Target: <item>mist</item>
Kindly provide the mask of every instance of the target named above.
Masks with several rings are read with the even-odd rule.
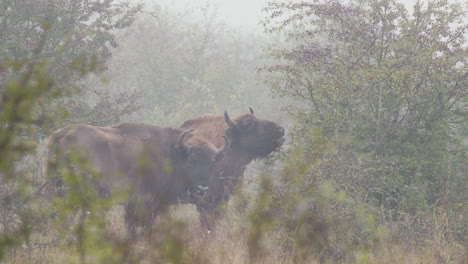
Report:
[[[144,12],[132,26],[118,34],[118,47],[113,50],[113,54],[103,75],[91,78],[86,86],[116,94],[123,92],[130,92],[141,97],[139,112],[118,117],[123,121],[141,121],[164,125],[176,125],[182,122],[180,113],[186,111],[185,116],[192,117],[206,113],[214,113],[221,114],[225,108],[235,115],[246,112],[250,105],[266,118],[276,117],[286,119],[281,113],[281,105],[279,101],[272,107],[273,97],[269,89],[262,84],[262,78],[255,70],[264,64],[261,58],[262,50],[269,40],[261,34],[259,19],[262,2],[255,2],[249,6],[247,1],[234,4],[229,1],[198,2],[188,1],[148,1],[144,6]],[[192,103],[186,101],[195,94],[210,99],[204,103]],[[87,92],[90,98],[87,103],[92,107],[96,107],[97,97],[92,90]]]
[[[462,1],[336,0],[299,1],[233,0],[75,0],[4,0],[0,5],[0,263],[23,263],[466,263],[467,145],[467,29],[468,5]]]

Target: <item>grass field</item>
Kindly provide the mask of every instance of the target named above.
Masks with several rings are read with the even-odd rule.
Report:
[[[158,218],[153,227],[153,231],[149,238],[130,242],[126,238],[126,233],[123,220],[123,207],[118,205],[107,213],[104,238],[94,238],[84,251],[80,249],[78,240],[75,234],[77,219],[68,219],[67,233],[59,233],[57,224],[50,220],[33,233],[29,245],[25,244],[10,252],[5,262],[18,264],[27,263],[139,263],[211,263],[218,264],[231,263],[236,264],[247,263],[384,263],[418,264],[423,263],[467,263],[467,250],[465,245],[436,236],[422,243],[416,243],[390,236],[364,248],[353,248],[345,252],[333,252],[326,249],[316,253],[309,248],[310,254],[302,255],[298,253],[302,250],[293,244],[283,243],[286,238],[280,226],[263,233],[255,253],[249,247],[249,236],[255,227],[251,225],[244,211],[236,205],[236,196],[218,220],[212,233],[200,228],[197,211],[194,206],[185,205],[175,206],[165,215]],[[126,259],[122,256],[128,253],[132,256]],[[311,237],[310,245],[315,244]]]

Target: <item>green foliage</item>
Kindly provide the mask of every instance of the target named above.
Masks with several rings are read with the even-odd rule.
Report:
[[[424,219],[435,225],[434,208],[438,207],[456,214],[462,213],[458,204],[467,202],[462,189],[466,189],[466,155],[466,130],[463,126],[467,115],[467,82],[466,7],[459,3],[450,4],[446,1],[417,2],[410,13],[404,5],[392,0],[376,1],[321,1],[294,3],[272,3],[265,9],[268,14],[265,24],[266,32],[285,35],[287,43],[274,43],[266,50],[273,63],[261,69],[267,82],[277,95],[295,100],[289,109],[296,119],[296,124],[293,132],[291,154],[303,153],[292,166],[286,165],[286,173],[295,172],[285,181],[286,186],[295,186],[302,193],[310,193],[318,190],[304,190],[312,182],[319,187],[326,178],[338,192],[346,191],[347,197],[355,201],[353,207],[366,207],[377,217],[372,222],[381,223],[397,222],[402,226],[391,231],[416,237],[428,235],[420,223]],[[460,219],[452,217],[448,233],[459,233]],[[298,196],[298,201],[309,196]],[[312,167],[307,164],[316,162]]]
[[[56,215],[56,225],[62,234],[61,237],[68,237],[72,250],[76,250],[79,257],[79,263],[126,263],[131,249],[129,239],[120,237],[110,234],[106,228],[108,224],[106,213],[112,206],[125,199],[126,194],[120,190],[112,189],[112,195],[104,197],[98,193],[95,184],[101,176],[84,156],[80,155],[78,151],[75,151],[66,156],[71,160],[66,161],[67,166],[57,166],[55,169],[60,171],[65,190],[60,191],[65,196],[56,198],[53,201],[54,214]]]
[[[159,262],[176,264],[183,263],[190,263],[190,258],[187,262],[187,255],[186,242],[187,238],[186,233],[187,229],[186,224],[178,220],[172,219],[174,218],[170,218],[165,221],[153,232],[154,238],[151,242],[154,249],[158,249],[151,253],[153,262]]]
[[[0,3],[0,114],[0,188],[2,200],[0,211],[2,216],[0,241],[0,260],[4,260],[7,255],[14,256],[17,247],[23,245],[32,250],[36,239],[51,212],[49,203],[40,197],[44,187],[43,181],[40,177],[42,166],[33,167],[30,158],[42,137],[65,116],[63,109],[55,104],[63,97],[77,91],[81,80],[91,72],[101,72],[105,62],[110,56],[109,45],[116,46],[113,30],[127,27],[134,19],[134,14],[140,10],[141,6],[131,7],[125,2],[116,3],[112,1],[27,1],[7,0]],[[102,217],[95,215],[89,217],[82,213],[102,206],[93,199],[84,203],[78,203],[84,197],[72,194],[68,202],[82,209],[80,219],[81,226],[99,226],[98,230],[103,230]],[[95,231],[82,228],[83,232],[92,233],[96,239],[90,243],[87,235],[82,235],[82,252],[89,250],[94,243],[102,242],[103,234]]]
[[[0,6],[0,12],[2,16],[0,23],[2,41],[0,45],[0,59],[1,63],[7,62],[22,61],[35,53],[39,59],[50,59],[48,64],[44,69],[48,74],[52,78],[62,87],[73,85],[85,75],[91,71],[96,70],[102,71],[105,62],[111,55],[110,47],[117,46],[114,30],[127,27],[135,20],[135,14],[141,10],[142,6],[130,7],[127,2],[83,0],[75,1],[62,0],[58,1],[43,0],[31,1],[5,0]],[[47,38],[43,37],[43,32],[47,32]]]
[[[70,95],[77,92],[77,88],[82,88],[81,80],[91,72],[99,73],[106,70],[105,62],[111,57],[111,48],[117,46],[115,31],[129,26],[135,19],[135,15],[143,9],[141,5],[133,7],[124,1],[103,1],[88,0],[70,1],[66,0],[56,1],[47,0],[29,1],[7,0],[0,3],[0,12],[2,16],[0,23],[0,71],[3,77],[0,77],[0,84],[3,88],[12,80],[17,80],[24,71],[23,67],[27,63],[38,65],[43,75],[54,81],[53,90],[55,97],[43,95],[41,104],[23,104],[36,107],[39,112],[46,113],[57,112],[58,106],[70,110],[72,104],[68,104],[63,107],[63,100],[58,100],[65,95]],[[16,91],[27,93],[39,99],[39,95],[27,90],[10,87]],[[41,86],[41,79],[37,75],[32,78],[37,85]],[[14,109],[28,115],[27,109]],[[43,137],[51,131],[46,130],[39,136]]]
[[[29,151],[35,146],[31,138],[25,137],[21,138],[21,136],[35,133],[31,125],[34,124],[40,125],[44,120],[44,115],[35,116],[33,113],[36,105],[41,103],[40,97],[50,95],[53,82],[42,70],[42,64],[32,63],[25,65],[25,72],[17,79],[10,80],[2,86],[0,113],[1,130],[0,131],[0,147],[4,153],[0,162],[0,170],[7,173],[12,169],[13,163],[18,157],[22,153]]]
[[[281,247],[290,254],[296,262],[305,262],[317,259],[330,259],[341,262],[350,258],[349,254],[378,245],[379,241],[387,236],[385,228],[375,221],[373,209],[366,206],[362,198],[356,195],[355,191],[347,187],[346,182],[336,176],[330,176],[341,174],[340,168],[336,168],[337,156],[334,145],[324,141],[322,133],[314,132],[315,137],[322,145],[315,148],[304,147],[295,149],[285,160],[280,182],[274,195],[275,204],[277,209],[276,224],[284,232],[281,236]]]
[[[254,204],[248,217],[249,223],[247,239],[247,243],[250,263],[257,263],[265,254],[265,249],[263,245],[266,234],[273,228],[275,207],[272,197],[273,189],[273,185],[270,179],[264,175],[261,180],[260,191],[257,196]]]

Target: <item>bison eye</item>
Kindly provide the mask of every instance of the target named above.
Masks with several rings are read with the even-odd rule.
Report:
[[[256,127],[256,123],[254,121],[250,121],[246,124],[246,128],[249,130],[250,130],[254,129]]]

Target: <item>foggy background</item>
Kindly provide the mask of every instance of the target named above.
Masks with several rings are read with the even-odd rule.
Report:
[[[442,0],[421,1],[423,11],[413,17],[412,8],[417,1],[368,1],[360,7],[361,1],[319,1],[319,7],[307,13],[307,8],[278,4],[285,1],[274,1],[267,12],[262,12],[269,0],[129,0],[134,6],[115,6],[126,1],[70,0],[5,0],[0,3],[0,168],[0,259],[15,263],[119,263],[129,263],[123,256],[134,249],[137,257],[152,263],[296,263],[467,263],[466,242],[468,235],[466,220],[467,188],[467,60],[468,4],[463,2],[454,10]],[[249,111],[249,106],[254,109],[256,117],[271,120],[286,128],[286,142],[281,149],[265,159],[252,161],[236,184],[236,190],[213,217],[216,223],[212,233],[202,228],[194,204],[174,205],[154,223],[155,237],[136,243],[126,239],[121,204],[113,207],[111,202],[90,195],[54,196],[46,191],[48,176],[45,172],[49,138],[53,132],[73,124],[83,124],[108,127],[125,122],[145,123],[163,127],[178,127],[185,121],[206,113],[220,115],[227,110],[232,118]],[[83,174],[60,172],[71,183],[93,183],[85,168]],[[118,20],[128,10],[127,19]],[[75,188],[80,191],[93,188]]]
[[[169,126],[179,125],[181,121],[206,113],[221,114],[226,108],[232,116],[247,112],[249,106],[253,107],[260,117],[278,119],[287,126],[287,115],[280,110],[287,105],[288,100],[275,100],[269,88],[265,86],[261,76],[256,73],[258,67],[263,66],[266,62],[262,57],[263,50],[272,38],[263,34],[263,29],[260,22],[263,15],[261,11],[267,1],[138,1],[133,2],[145,4],[143,11],[147,13],[140,16],[132,26],[117,33],[119,46],[113,50],[113,54],[103,75],[96,78],[89,78],[86,87],[96,87],[96,90],[107,91],[111,94],[129,92],[140,93],[135,103],[142,107],[133,114],[116,116],[114,121],[147,122],[158,125]],[[97,100],[92,88],[86,92],[86,104],[93,109]],[[212,100],[188,102],[191,94],[193,98],[205,97]],[[79,116],[74,121],[80,121]]]

